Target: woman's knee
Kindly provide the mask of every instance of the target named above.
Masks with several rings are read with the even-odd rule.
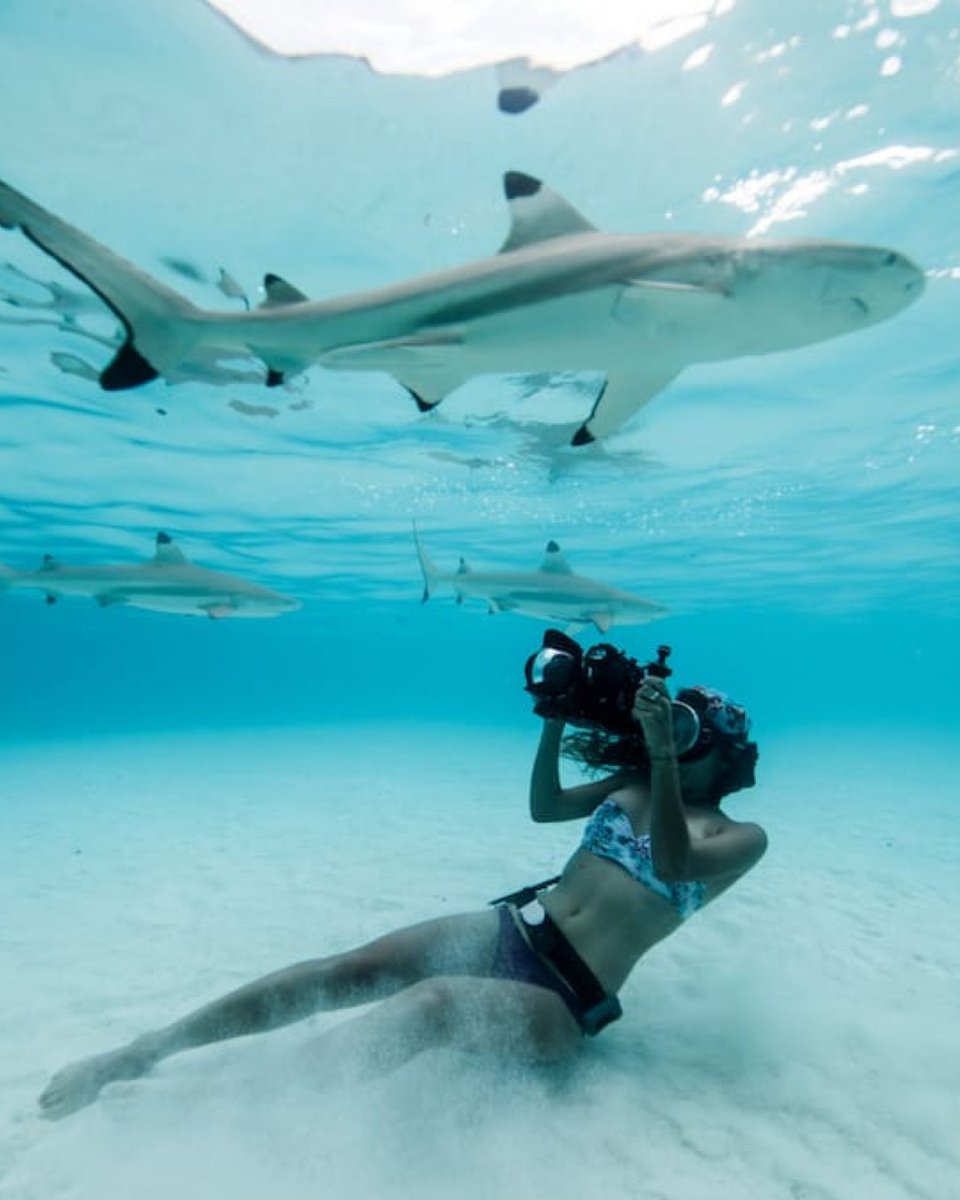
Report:
[[[455,1044],[472,1052],[491,1053],[496,1057],[535,1063],[556,1062],[570,1056],[583,1040],[579,1028],[562,1002],[557,997],[499,981],[442,976],[434,976],[414,984],[404,990],[399,998],[412,1024],[416,1024],[431,1044]]]
[[[424,1032],[428,1033],[432,1042],[441,1042],[450,1040],[458,1015],[463,1008],[460,981],[452,981],[440,975],[419,981],[408,986],[402,993],[402,1002],[409,1012],[411,1018]]]
[[[529,1021],[527,1032],[527,1041],[531,1054],[535,1061],[543,1063],[556,1063],[572,1056],[583,1042],[583,1036],[580,1029],[566,1009],[535,1017]]]

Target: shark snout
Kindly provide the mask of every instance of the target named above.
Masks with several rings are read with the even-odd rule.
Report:
[[[824,275],[819,300],[826,306],[840,306],[846,309],[854,322],[871,323],[882,320],[900,311],[919,298],[925,287],[925,275],[910,259],[896,251],[872,247],[850,247],[834,257]]]
[[[260,607],[265,614],[271,615],[296,611],[302,607],[302,602],[294,597],[270,591],[255,607]]]

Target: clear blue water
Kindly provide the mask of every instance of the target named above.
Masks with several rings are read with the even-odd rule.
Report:
[[[256,379],[216,388],[192,382],[106,395],[87,376],[108,362],[117,322],[92,296],[17,233],[0,233],[0,562],[26,569],[50,552],[66,562],[136,561],[150,556],[155,531],[166,529],[198,564],[246,576],[302,599],[302,610],[270,621],[202,621],[16,592],[0,596],[0,738],[22,745],[62,737],[327,725],[398,718],[426,736],[437,722],[513,731],[531,720],[520,676],[544,626],[441,594],[422,606],[412,520],[441,567],[532,568],[555,538],[579,571],[649,596],[671,611],[656,624],[611,635],[638,657],[669,641],[679,682],[714,682],[750,704],[760,739],[821,730],[839,747],[879,745],[895,759],[922,735],[956,736],[960,425],[958,335],[960,160],[960,23],[955,6],[745,2],[654,55],[630,50],[561,76],[532,110],[509,117],[496,109],[497,72],[487,67],[439,78],[379,74],[346,57],[285,60],[261,50],[201,3],[183,0],[143,6],[79,0],[67,6],[8,0],[0,11],[0,177],[208,308],[226,303],[214,284],[222,266],[253,295],[264,270],[279,272],[314,297],[336,296],[493,253],[507,229],[500,179],[511,168],[539,175],[604,229],[834,238],[892,246],[926,270],[927,291],[916,305],[874,329],[793,352],[690,369],[605,444],[578,451],[564,445],[591,405],[596,380],[479,379],[424,416],[388,378],[311,371],[270,393]],[[925,804],[924,764],[917,763],[917,813]]]
[[[189,383],[108,396],[66,367],[104,365],[117,324],[87,292],[17,234],[0,241],[3,345],[0,380],[0,561],[25,569],[49,551],[65,561],[132,561],[150,556],[155,529],[167,529],[199,564],[246,575],[301,597],[302,611],[269,624],[199,623],[66,601],[48,611],[33,592],[3,597],[4,676],[0,717],[6,735],[322,719],[402,709],[427,719],[454,705],[467,719],[517,721],[519,662],[539,637],[539,624],[439,597],[423,609],[409,526],[415,517],[441,566],[529,567],[555,537],[580,571],[644,593],[672,610],[667,620],[619,639],[640,656],[661,639],[674,643],[678,678],[711,678],[743,693],[766,725],[825,719],[871,724],[891,719],[890,682],[913,693],[906,720],[949,724],[958,645],[951,618],[958,587],[956,299],[960,257],[951,229],[958,194],[957,33],[949,6],[901,20],[870,6],[744,4],[655,55],[629,51],[565,75],[520,117],[498,112],[493,68],[433,79],[378,75],[348,58],[288,61],[261,51],[203,4],[171,3],[159,15],[91,1],[65,9],[6,4],[0,24],[6,119],[0,138],[3,177],[206,307],[225,304],[213,283],[222,265],[253,295],[264,269],[277,270],[313,296],[337,295],[491,253],[504,236],[501,172],[515,167],[540,175],[603,228],[829,237],[895,246],[928,271],[927,293],[914,307],[874,329],[790,353],[692,368],[602,447],[578,452],[562,445],[591,404],[591,378],[525,396],[517,380],[480,379],[424,417],[387,378],[312,371],[279,394],[252,382],[215,388]],[[71,324],[56,316],[62,288],[76,304]]]

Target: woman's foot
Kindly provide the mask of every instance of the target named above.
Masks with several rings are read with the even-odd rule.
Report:
[[[146,1073],[157,1058],[134,1043],[121,1049],[91,1057],[69,1066],[56,1073],[37,1101],[48,1119],[61,1119],[86,1106],[95,1100],[104,1086],[115,1081],[136,1079]]]

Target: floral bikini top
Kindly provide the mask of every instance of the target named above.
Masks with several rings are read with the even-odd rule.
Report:
[[[594,811],[584,830],[581,848],[599,857],[609,859],[627,871],[637,882],[653,891],[668,901],[681,919],[686,919],[706,902],[706,885],[697,881],[665,882],[656,876],[652,859],[650,834],[636,835],[626,812],[613,799],[606,799]]]

